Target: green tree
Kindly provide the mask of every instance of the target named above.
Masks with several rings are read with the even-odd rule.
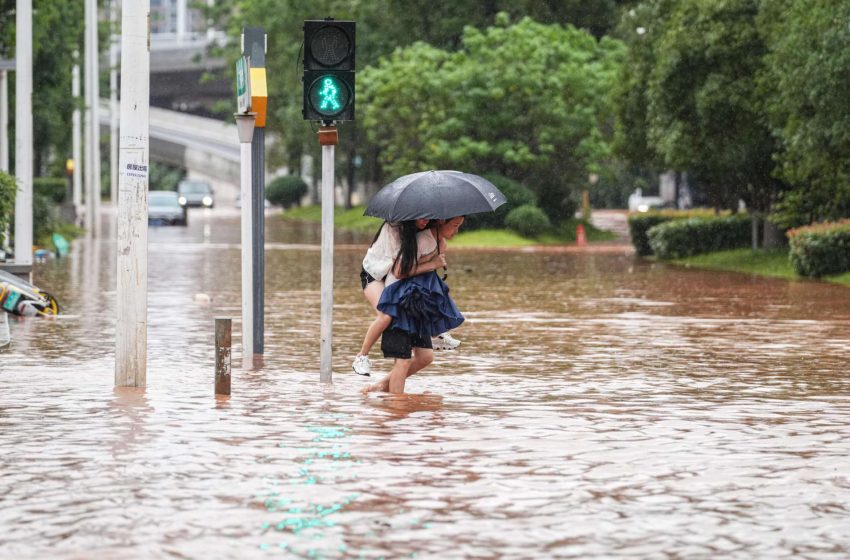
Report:
[[[542,207],[556,220],[567,218],[576,207],[570,192],[585,181],[587,171],[608,158],[611,115],[609,95],[624,50],[620,42],[607,39],[598,42],[589,34],[571,26],[543,25],[527,18],[511,26],[503,14],[499,25],[482,31],[466,27],[460,49],[452,53],[420,42],[397,51],[359,76],[363,121],[369,140],[378,147],[384,172],[391,176],[429,168],[458,168],[475,173],[496,173],[522,181],[537,193]]]
[[[461,46],[465,26],[484,27],[492,25],[497,14],[504,9],[514,18],[529,15],[545,23],[570,23],[587,28],[599,37],[616,21],[620,3],[616,0],[571,0],[560,2],[529,0],[461,0],[453,2],[434,2],[430,0],[371,0],[367,2],[355,0],[217,0],[212,6],[204,7],[208,16],[233,38],[238,37],[245,26],[263,26],[268,34],[269,40],[266,62],[270,110],[267,129],[282,139],[269,159],[272,163],[287,164],[293,169],[298,169],[301,154],[306,152],[318,156],[319,150],[314,131],[309,124],[302,121],[300,60],[303,19],[320,19],[330,15],[338,19],[353,19],[357,21],[357,62],[358,72],[357,121],[340,126],[341,152],[349,161],[362,154],[363,166],[358,175],[370,180],[382,179],[377,163],[378,147],[370,143],[361,123],[365,104],[360,94],[361,72],[395,50],[420,41],[442,50],[453,51]],[[217,52],[227,59],[226,74],[232,74],[239,47],[239,40],[231,42]]]
[[[767,210],[780,186],[773,176],[775,143],[763,114],[761,98],[758,94],[756,77],[762,69],[766,48],[755,24],[760,0],[685,0],[676,4],[655,47],[655,62],[648,83],[648,140],[667,166],[693,172],[707,188],[714,207],[734,208],[739,198],[743,198],[751,209]]]
[[[71,119],[74,103],[71,93],[71,70],[74,63],[73,54],[75,50],[81,50],[83,27],[83,2],[63,0],[39,0],[34,2],[33,17],[33,129],[35,152],[34,168],[36,175],[49,174],[51,162],[64,169],[65,156],[70,152],[71,132]],[[15,58],[15,0],[0,0],[0,58]],[[14,108],[14,84],[15,75],[13,71],[10,89],[10,105]],[[14,123],[14,111],[10,111],[11,120],[10,125]]]
[[[778,175],[794,187],[783,196],[772,219],[787,227],[850,216],[850,94],[850,3],[827,0],[764,0],[759,22],[769,48],[761,78],[761,87],[766,100],[766,112],[781,146],[776,157],[779,163]]]

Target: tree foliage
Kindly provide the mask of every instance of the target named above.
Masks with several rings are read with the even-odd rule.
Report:
[[[765,58],[765,70],[762,75],[762,90],[766,100],[766,113],[782,148],[777,153],[780,177],[795,187],[783,196],[774,216],[775,220],[786,227],[850,216],[850,87],[850,3],[825,0],[765,0],[760,18],[761,28],[770,50]]]
[[[624,14],[616,33],[628,46],[628,60],[622,71],[615,97],[617,118],[616,151],[634,165],[670,167],[688,171],[701,184],[715,206],[734,208],[739,197],[755,210],[773,210],[771,219],[785,227],[850,215],[850,98],[846,93],[850,82],[850,4],[819,0],[646,0]]]
[[[519,180],[536,192],[543,208],[555,219],[567,218],[576,206],[570,194],[573,187],[584,184],[588,172],[609,156],[608,131],[611,115],[608,95],[623,53],[621,43],[611,40],[596,41],[590,34],[570,26],[544,25],[526,18],[511,26],[503,15],[500,25],[481,31],[467,26],[459,50],[450,52],[420,42],[397,51],[359,76],[364,127],[370,141],[378,147],[384,172],[391,176],[432,168],[453,168],[476,173],[496,173]]]
[[[71,70],[74,63],[73,52],[79,49],[82,59],[83,13],[83,2],[63,0],[39,0],[33,3],[33,135],[35,150],[35,171],[37,175],[48,173],[48,166],[53,158],[64,169],[65,156],[70,152],[71,135],[71,117],[75,102],[71,95]],[[0,0],[0,58],[15,58],[15,0]],[[14,85],[15,73],[11,72],[9,106],[14,107]],[[10,125],[14,125],[14,111],[10,111]]]
[[[624,25],[637,25],[641,32],[631,34],[630,57],[636,63],[624,65],[623,85],[618,94],[619,146],[623,155],[670,168],[690,171],[707,189],[709,198],[716,207],[734,208],[741,197],[750,207],[762,210],[769,206],[780,186],[773,176],[775,143],[763,114],[757,79],[762,69],[766,48],[756,24],[760,0],[685,0],[673,3],[666,0],[651,0],[627,15]]]
[[[383,179],[376,164],[378,148],[370,143],[363,129],[364,101],[361,95],[361,72],[398,48],[408,47],[416,41],[447,52],[461,48],[466,26],[485,28],[493,24],[498,13],[505,11],[513,18],[530,16],[544,23],[572,24],[587,29],[598,37],[608,31],[618,19],[618,0],[568,0],[556,2],[533,0],[459,0],[452,2],[436,2],[424,0],[218,0],[207,11],[208,16],[226,31],[231,38],[237,38],[244,26],[263,26],[269,38],[266,60],[269,101],[268,130],[282,138],[278,153],[270,155],[270,161],[296,168],[301,154],[308,151],[318,155],[318,146],[311,126],[301,120],[301,49],[303,20],[332,16],[337,19],[353,19],[357,21],[357,120],[340,126],[341,153],[349,158],[363,154],[363,168],[358,172],[373,180]],[[232,73],[239,46],[239,40],[228,43],[221,51],[228,61],[226,72]],[[426,68],[430,62],[422,60]]]

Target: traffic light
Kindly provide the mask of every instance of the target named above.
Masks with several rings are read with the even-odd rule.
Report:
[[[327,122],[354,120],[355,96],[355,21],[339,21],[328,18],[324,20],[305,20],[304,26],[303,119]]]

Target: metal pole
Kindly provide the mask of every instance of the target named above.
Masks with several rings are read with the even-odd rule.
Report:
[[[231,375],[232,367],[231,362],[232,330],[232,319],[228,318],[215,318],[215,395],[231,395]]]
[[[32,0],[17,0],[16,9],[16,100],[15,175],[19,184],[19,191],[15,200],[15,262],[23,264],[32,264],[33,228],[33,183],[33,130],[32,107]]]
[[[92,138],[92,153],[93,225],[93,236],[100,236],[101,176],[100,132],[99,107],[99,66],[98,19],[97,0],[90,0],[92,5],[89,24],[87,31],[91,38],[92,50],[90,64],[91,71],[88,75],[91,83],[92,99],[91,116]]]
[[[253,239],[252,282],[253,292],[253,315],[252,319],[253,339],[253,352],[257,354],[264,354],[264,244],[265,240],[264,231],[264,209],[265,194],[264,175],[265,165],[264,161],[265,145],[265,127],[255,127],[252,148],[252,196],[251,200]]]
[[[122,81],[121,86],[121,111],[119,157],[119,178],[117,224],[117,305],[115,385],[144,387],[146,382],[147,306],[147,226],[148,210],[147,206],[149,149],[149,67],[150,63],[148,23],[150,0],[136,0],[124,4],[122,13],[121,54]]]
[[[110,202],[114,206],[117,202],[118,174],[118,134],[119,120],[118,87],[119,37],[117,32],[118,18],[118,0],[112,0],[110,8],[110,22],[111,26],[109,60],[110,72],[109,76],[110,98]]]
[[[8,128],[8,79],[6,70],[0,68],[0,171],[9,172],[9,151]]]
[[[322,143],[322,192],[321,269],[321,288],[320,325],[321,348],[320,363],[320,381],[324,383],[332,383],[332,320],[333,298],[334,202],[334,160],[336,128],[333,129],[334,143],[330,144]],[[320,142],[323,142],[322,134],[320,130]]]
[[[261,355],[264,351],[264,242],[265,162],[265,140],[266,106],[264,102],[266,98],[265,73],[266,31],[260,27],[243,28],[243,55],[250,57],[252,98],[252,110],[257,113],[252,144],[252,192],[251,205],[253,217],[253,253],[252,268],[253,298],[252,335],[253,353]]]
[[[75,62],[72,71],[72,95],[74,102],[74,107],[72,115],[72,157],[75,163],[73,174],[73,202],[75,213],[78,220],[82,212],[82,176],[81,172],[83,167],[82,156],[81,133],[81,114],[79,106],[80,96],[80,68],[79,64]],[[75,51],[74,56],[76,62],[79,57],[79,53]]]
[[[92,119],[92,108],[94,101],[92,94],[90,75],[92,71],[92,40],[89,32],[93,0],[85,0],[84,9],[85,28],[84,33],[84,58],[83,65],[84,73],[83,144],[84,155],[83,178],[84,200],[85,207],[84,218],[84,226],[87,235],[91,235],[93,231],[93,218],[94,214],[93,197],[93,166]]]
[[[251,189],[251,143],[240,143],[240,156],[241,166],[240,171],[241,193],[241,210],[242,276],[242,329],[243,357],[254,353],[253,336],[253,261]]]
[[[242,315],[242,349],[243,361],[254,354],[253,331],[253,279],[252,266],[254,248],[252,221],[252,148],[251,143],[253,136],[255,119],[256,115],[252,113],[235,115],[240,144],[240,186],[241,208],[241,249]]]

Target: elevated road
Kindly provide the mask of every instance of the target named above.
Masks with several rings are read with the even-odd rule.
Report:
[[[150,156],[152,161],[186,169],[188,177],[207,180],[213,185],[219,199],[225,201],[235,201],[238,194],[240,155],[238,137],[235,125],[217,120],[154,107],[150,108]],[[99,113],[102,128],[108,133],[110,120],[108,100],[102,100]]]

